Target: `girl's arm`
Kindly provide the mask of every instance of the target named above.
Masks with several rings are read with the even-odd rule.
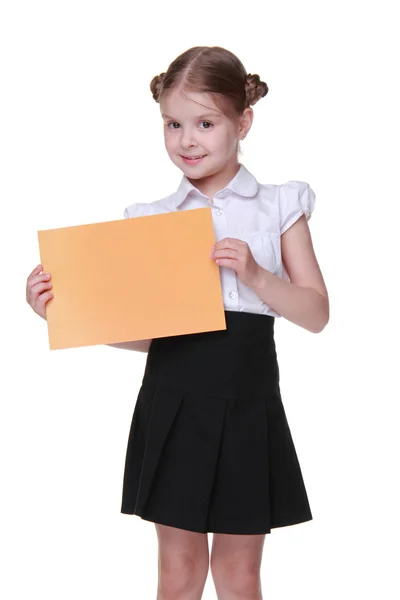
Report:
[[[328,293],[314,251],[309,227],[304,214],[290,227],[281,235],[281,243],[282,259],[291,282],[283,280],[260,266],[258,273],[252,288],[262,300],[276,312],[290,321],[314,333],[320,333],[329,321],[329,302]]]
[[[148,352],[152,339],[147,340],[131,341],[119,343],[105,344],[117,348],[131,350],[144,352]]]

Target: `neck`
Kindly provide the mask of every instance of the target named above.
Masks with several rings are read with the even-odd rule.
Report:
[[[228,165],[222,170],[216,173],[203,178],[195,179],[188,179],[194,186],[211,200],[215,193],[226,187],[227,184],[233,179],[240,169],[240,163],[236,161],[233,165]]]

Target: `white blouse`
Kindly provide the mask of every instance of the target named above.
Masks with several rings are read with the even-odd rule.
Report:
[[[124,209],[124,218],[139,217],[180,210],[187,210],[208,207],[212,208],[212,214],[216,241],[229,237],[246,241],[257,263],[280,278],[290,281],[288,274],[282,262],[280,237],[303,213],[309,221],[315,205],[315,194],[307,182],[293,180],[282,184],[260,184],[250,172],[241,164],[238,172],[225,188],[217,192],[213,198],[213,203],[184,176],[176,192],[162,199],[147,203],[135,203]],[[269,315],[276,317],[281,316],[259,298],[253,290],[239,281],[234,270],[227,267],[220,267],[220,275],[224,306],[225,310],[246,312]]]

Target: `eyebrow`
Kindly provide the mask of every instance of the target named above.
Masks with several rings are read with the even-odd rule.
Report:
[[[197,121],[198,120],[209,118],[213,120],[217,119],[215,118],[220,118],[221,115],[218,113],[213,114],[213,116],[210,112],[209,114],[204,114],[197,117]],[[171,119],[177,121],[175,120],[178,120],[173,117],[166,114],[162,114],[163,119],[164,118]]]

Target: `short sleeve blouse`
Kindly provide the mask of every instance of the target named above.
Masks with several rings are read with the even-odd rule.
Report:
[[[214,194],[213,202],[183,176],[181,183],[177,191],[167,197],[150,202],[140,202],[132,204],[124,209],[124,218],[147,216],[175,211],[208,207],[211,209],[216,241],[229,237],[246,241],[257,263],[278,277],[291,281],[282,260],[281,245],[281,235],[304,214],[309,221],[315,205],[315,193],[307,182],[294,180],[279,184],[261,184],[242,164],[240,170],[225,188]],[[266,304],[255,291],[241,282],[233,269],[221,267],[220,271],[221,283],[225,310],[234,310],[280,317],[279,313]]]
[[[305,213],[307,221],[310,219],[315,206],[316,194],[307,182],[301,181],[291,180],[280,186],[280,196],[279,200],[280,212],[280,231],[281,235]]]

